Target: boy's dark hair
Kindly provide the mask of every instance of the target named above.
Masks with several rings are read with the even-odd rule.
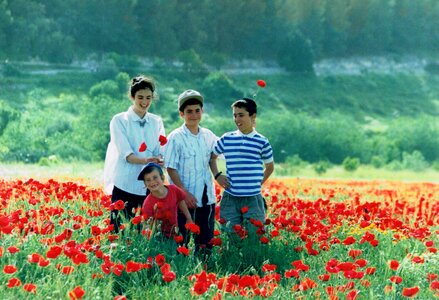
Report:
[[[247,111],[248,111],[250,116],[251,116],[256,113],[257,113],[257,107],[256,103],[253,99],[247,98],[243,98],[241,99],[236,101],[231,105],[232,109],[234,107],[239,108],[243,108]]]
[[[153,94],[155,90],[155,85],[153,79],[148,77],[142,76],[136,76],[138,77],[134,77],[131,81],[130,90],[130,94],[133,99],[137,91],[144,89],[149,89]]]
[[[144,176],[154,171],[155,170],[157,170],[160,176],[163,177],[164,175],[163,171],[160,165],[150,162],[144,167],[138,176],[137,180],[144,181]]]
[[[180,112],[184,112],[185,107],[189,105],[195,105],[199,104],[201,108],[203,108],[203,104],[200,100],[195,98],[192,98],[183,103],[179,109]]]

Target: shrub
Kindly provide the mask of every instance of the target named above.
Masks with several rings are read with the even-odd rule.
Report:
[[[320,161],[314,165],[314,171],[318,174],[320,175],[326,173],[329,167],[330,167],[330,163],[326,161]]]
[[[402,164],[403,168],[408,169],[419,172],[424,170],[428,168],[428,163],[420,151],[414,151],[411,153],[403,152]]]
[[[360,165],[360,161],[359,158],[355,158],[347,157],[343,160],[342,166],[343,164],[343,168],[347,171],[353,171],[357,170]]]
[[[384,166],[385,162],[383,158],[380,156],[376,155],[371,158],[371,163],[374,168],[380,168]]]

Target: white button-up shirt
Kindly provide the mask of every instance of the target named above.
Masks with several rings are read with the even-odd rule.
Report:
[[[202,197],[205,184],[207,189],[208,204],[216,203],[215,193],[213,181],[209,166],[210,157],[214,146],[218,138],[213,132],[205,128],[199,127],[199,132],[195,135],[191,133],[184,123],[182,126],[176,129],[169,134],[167,143],[165,147],[164,158],[165,167],[175,169],[178,173],[181,180],[184,186],[197,200],[198,207],[202,207]],[[172,180],[169,177],[169,180],[172,184]]]
[[[160,135],[166,135],[161,117],[147,112],[142,120],[134,111],[131,106],[127,112],[123,112],[118,114],[113,117],[110,123],[110,133],[111,139],[107,149],[104,171],[104,190],[107,194],[111,194],[114,186],[126,192],[138,195],[145,195],[145,187],[142,181],[136,180],[144,165],[139,164],[132,164],[127,161],[127,158],[131,153],[144,158],[160,155],[162,150],[159,141]],[[139,147],[144,141],[147,146],[146,150],[139,153]],[[144,123],[143,127],[140,125]]]

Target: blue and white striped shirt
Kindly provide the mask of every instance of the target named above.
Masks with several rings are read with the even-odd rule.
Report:
[[[272,148],[267,138],[258,133],[254,130],[249,134],[245,135],[238,130],[237,131],[225,133],[217,142],[212,152],[217,155],[224,154],[226,162],[227,174],[230,183],[230,187],[226,191],[232,195],[240,197],[251,196],[257,195],[261,193],[261,186],[264,174],[264,164],[273,162],[273,157]]]

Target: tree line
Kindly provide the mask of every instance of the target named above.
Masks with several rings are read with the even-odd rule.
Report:
[[[325,57],[380,54],[385,53],[411,53],[417,51],[435,52],[439,47],[439,2],[435,0],[249,0],[242,1],[228,0],[122,0],[0,0],[0,59],[19,60],[38,59],[51,62],[66,63],[87,58],[92,54],[98,56],[112,52],[120,54],[168,60],[175,60],[193,54],[203,62],[218,68],[230,59],[252,59],[277,62],[289,70],[301,72],[312,71],[312,60]]]
[[[319,116],[303,112],[273,109],[258,111],[257,130],[268,137],[273,147],[276,162],[286,162],[291,165],[306,163],[319,164],[323,167],[327,164],[344,164],[347,158],[356,159],[359,163],[381,167],[388,166],[395,170],[408,168],[420,171],[430,166],[439,168],[439,133],[436,117],[425,114],[388,119],[384,128],[367,128],[352,116],[333,110],[323,110]],[[85,93],[63,93],[55,97],[48,89],[36,88],[27,92],[25,104],[18,111],[5,101],[0,101],[0,161],[19,161],[31,163],[46,163],[51,157],[64,161],[102,161],[105,157],[105,152],[109,139],[109,122],[114,114],[126,110],[129,104],[127,97],[127,82],[130,77],[125,73],[120,73],[113,78],[101,81],[95,84]],[[167,133],[181,125],[174,100],[176,97],[174,89],[162,89],[160,102],[153,104],[152,111],[163,117]],[[219,136],[228,131],[236,129],[230,115],[229,108],[221,109],[222,113],[205,113],[201,125],[210,129]],[[223,91],[223,86],[217,85],[216,95]]]

